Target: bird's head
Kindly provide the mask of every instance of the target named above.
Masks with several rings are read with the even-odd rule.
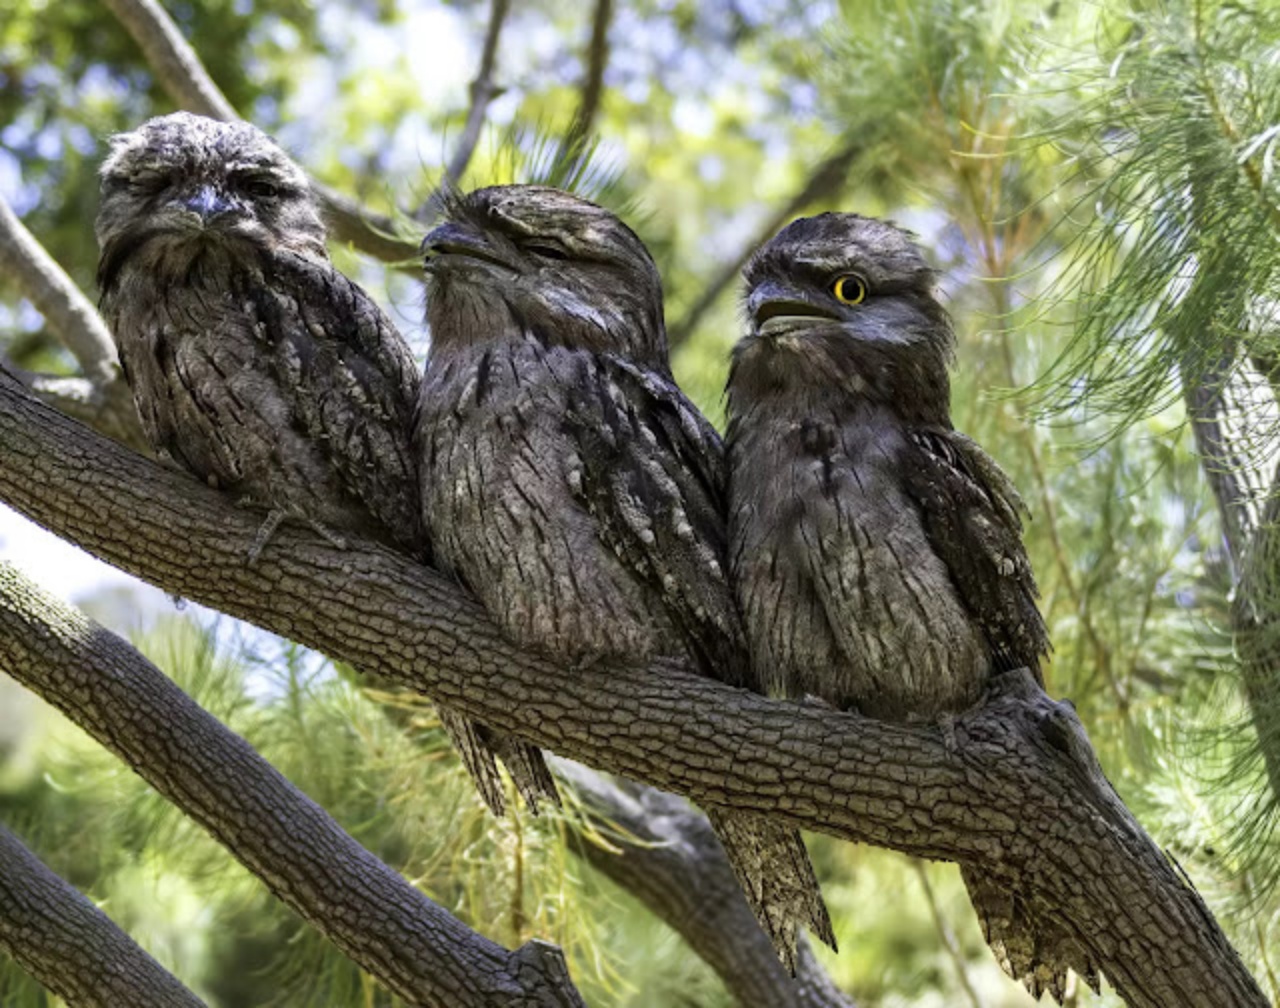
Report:
[[[284,249],[315,259],[326,259],[325,232],[307,176],[265,133],[244,122],[223,122],[183,112],[150,119],[137,129],[111,137],[111,150],[101,167],[101,200],[95,228],[100,248],[99,285],[107,292],[127,261],[158,275],[182,274],[203,252],[212,248],[273,250]]]
[[[946,413],[949,395],[947,369],[955,344],[949,318],[934,294],[934,275],[909,233],[887,222],[847,213],[827,213],[794,221],[754,254],[744,271],[747,333],[735,350],[730,395],[751,397],[792,389],[823,397],[849,395],[897,408]]]
[[[551,187],[511,185],[486,188],[446,197],[446,220],[427,235],[422,244],[427,285],[427,314],[433,354],[460,347],[507,340],[535,339],[545,344],[617,354],[665,370],[667,357],[660,276],[644,244],[616,215],[594,204]]]

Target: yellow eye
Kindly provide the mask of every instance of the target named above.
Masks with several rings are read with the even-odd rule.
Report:
[[[844,304],[855,305],[861,303],[867,295],[867,287],[865,281],[855,274],[845,274],[835,279],[830,288],[832,293],[838,301]]]

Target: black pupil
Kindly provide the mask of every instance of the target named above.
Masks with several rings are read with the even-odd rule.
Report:
[[[268,197],[276,195],[278,190],[274,184],[264,181],[255,181],[250,183],[249,190],[252,195],[259,196]]]
[[[557,247],[543,244],[529,244],[526,249],[534,254],[547,258],[558,260],[565,260],[569,257]]]

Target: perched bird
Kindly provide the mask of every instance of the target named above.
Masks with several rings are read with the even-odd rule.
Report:
[[[729,384],[730,567],[758,675],[772,694],[813,697],[882,720],[942,720],[978,703],[994,673],[1025,667],[1037,677],[1050,646],[1021,532],[1022,503],[1010,480],[975,442],[952,429],[948,369],[955,348],[952,327],[934,292],[934,274],[907,233],[888,223],[851,214],[829,213],[793,222],[753,255],[745,270],[748,333],[735,348]],[[1008,970],[1035,990],[1059,990],[1067,964],[1040,960],[1037,949],[1052,923],[1032,921],[1034,912],[966,866],[965,876],[992,945]]]
[[[429,555],[422,527],[416,459],[409,439],[420,374],[405,341],[372,299],[328,262],[323,224],[306,176],[270,138],[252,126],[179,113],[150,120],[137,130],[115,137],[102,170],[102,202],[97,221],[101,302],[150,443],[207,482],[268,513],[248,558],[255,559],[282,518],[308,523],[337,543],[343,533],[360,533],[423,559]],[[467,719],[442,707],[439,714],[471,767]],[[516,746],[510,756],[513,763],[536,757],[544,791],[552,785],[537,748]],[[483,793],[490,778],[475,778]]]
[[[355,531],[414,553],[423,549],[415,460],[408,440],[418,371],[404,339],[368,295],[329,264],[322,222],[306,176],[271,139],[254,127],[180,112],[150,120],[134,131],[115,136],[101,169],[102,195],[97,221],[101,302],[149,442],[203,480],[268,513],[249,558],[255,559],[280,521],[287,518],[311,524],[333,539]]]
[[[727,573],[722,444],[715,432],[672,382],[668,361],[659,275],[644,245],[617,217],[597,206],[549,187],[508,186],[483,189],[451,200],[447,220],[424,240],[431,346],[421,392],[415,438],[421,470],[424,518],[438,563],[473,591],[510,639],[572,666],[602,660],[643,661],[662,655],[687,655],[704,672],[738,686],[755,685]],[[790,966],[798,923],[833,944],[829,921],[800,834],[756,817],[711,808],[710,816],[762,925]]]

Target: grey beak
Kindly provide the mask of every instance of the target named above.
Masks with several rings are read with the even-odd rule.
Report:
[[[771,318],[782,316],[795,316],[834,319],[839,316],[829,307],[816,303],[812,295],[806,291],[790,284],[772,280],[765,280],[753,288],[749,294],[746,307],[753,328],[757,330]]]
[[[194,212],[205,220],[232,209],[230,202],[212,186],[201,186],[197,192],[182,201],[184,207]]]
[[[517,268],[501,254],[481,231],[468,225],[450,221],[435,228],[423,239],[421,248],[424,258],[428,263],[440,256],[458,256],[487,262],[510,269]]]

